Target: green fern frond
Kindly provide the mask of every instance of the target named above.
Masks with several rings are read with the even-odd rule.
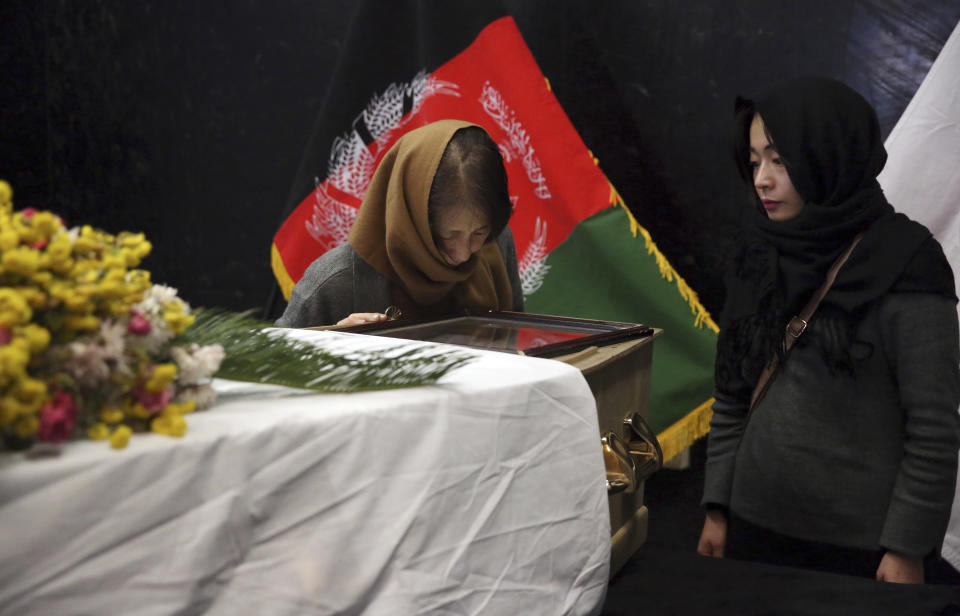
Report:
[[[394,346],[339,354],[315,345],[287,338],[278,332],[265,331],[273,325],[253,319],[250,314],[200,308],[193,312],[197,319],[173,344],[222,345],[226,355],[215,377],[246,382],[273,384],[329,392],[349,392],[419,386],[433,384],[449,372],[472,361],[474,357],[467,353],[456,351],[439,351],[419,345]]]

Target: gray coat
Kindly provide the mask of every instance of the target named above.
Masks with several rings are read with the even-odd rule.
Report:
[[[285,312],[275,323],[282,327],[308,327],[334,324],[350,314],[360,312],[374,312],[381,313],[392,303],[389,280],[362,259],[347,242],[319,256],[307,269],[299,282],[295,285]],[[512,234],[507,226],[497,239],[497,244],[507,269],[513,293],[514,310],[522,311],[524,303],[518,270],[516,250]]]
[[[711,425],[703,502],[726,505],[742,518],[771,530],[797,538],[865,549],[887,549],[910,555],[924,555],[939,547],[950,515],[957,470],[957,453],[960,446],[960,353],[955,302],[938,295],[918,293],[889,293],[870,304],[857,329],[855,345],[868,357],[857,360],[852,374],[830,375],[815,346],[798,342],[744,430],[746,404],[717,396]]]

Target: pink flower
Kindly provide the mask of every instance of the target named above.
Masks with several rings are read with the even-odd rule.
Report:
[[[131,390],[131,393],[143,407],[152,412],[157,413],[163,410],[169,403],[172,397],[172,392],[169,387],[158,393],[151,393],[140,387]]]
[[[57,443],[65,441],[69,438],[75,426],[76,412],[76,406],[72,397],[67,392],[56,391],[50,401],[41,409],[39,426],[37,435],[40,440],[52,443]]]
[[[36,250],[41,250],[46,247],[47,243],[47,241],[45,240],[41,240],[32,244],[31,243],[31,248],[35,249]]]
[[[147,336],[151,331],[152,327],[150,322],[138,311],[132,311],[132,316],[127,326],[127,331],[132,334],[138,336]]]
[[[40,211],[35,208],[26,208],[20,211],[23,217],[29,220],[31,218]]]
[[[0,346],[5,346],[9,344],[13,338],[13,333],[11,329],[0,327]]]

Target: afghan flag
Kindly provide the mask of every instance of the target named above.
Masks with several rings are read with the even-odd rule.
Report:
[[[717,327],[692,291],[677,274],[619,196],[565,114],[512,19],[487,3],[365,3],[358,11],[291,194],[291,210],[273,240],[271,265],[286,299],[312,260],[346,240],[366,189],[381,158],[403,133],[440,119],[455,118],[483,126],[498,145],[506,166],[514,212],[510,222],[517,248],[523,292],[528,312],[643,323],[666,330],[655,343],[650,424],[659,435],[666,459],[673,456],[708,431]]]

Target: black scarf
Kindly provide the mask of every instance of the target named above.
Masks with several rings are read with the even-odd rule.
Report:
[[[925,227],[896,212],[886,200],[876,178],[887,159],[877,118],[869,103],[845,84],[826,78],[800,78],[779,83],[763,91],[751,104],[762,118],[795,187],[806,203],[798,217],[785,221],[770,221],[756,195],[745,222],[745,239],[727,275],[727,299],[721,319],[721,332],[718,344],[716,385],[719,392],[748,400],[763,367],[781,344],[786,321],[798,312],[824,280],[828,268],[858,233],[865,232],[862,240],[840,272],[813,320],[824,319],[824,315],[839,315],[851,324],[867,304],[890,290],[938,293],[955,299],[953,275],[941,249]],[[749,101],[737,99],[738,109]]]

